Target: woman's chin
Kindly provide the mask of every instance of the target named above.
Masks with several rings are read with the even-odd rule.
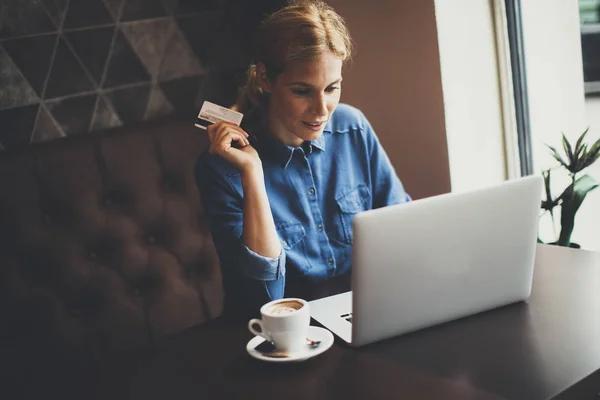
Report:
[[[323,127],[324,129],[323,125],[320,129],[316,130],[310,129],[303,129],[300,135],[296,135],[301,138],[305,141],[309,141],[318,139],[323,133]]]
[[[313,141],[318,139],[322,136],[323,132],[323,126],[320,130],[307,129],[303,126],[300,127],[291,132],[294,138],[288,141],[284,141],[284,143],[289,145],[296,146],[300,146],[303,142],[308,141]]]

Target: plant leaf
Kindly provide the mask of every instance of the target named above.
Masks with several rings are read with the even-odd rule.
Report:
[[[598,187],[600,183],[590,176],[586,174],[567,187],[560,197],[562,199],[561,220],[561,230],[558,242],[559,245],[568,247],[570,244],[570,238],[574,227],[575,215],[580,207],[585,198],[588,193]]]
[[[562,165],[566,168],[568,168],[568,165],[562,158],[555,148],[549,145],[545,145],[552,151],[552,156]]]
[[[545,189],[546,195],[546,199],[551,202],[551,193],[550,189],[551,181],[551,170],[545,170],[547,171],[543,171],[542,176],[543,176]]]
[[[585,143],[581,145],[580,149],[581,153],[578,157],[578,162],[582,167],[584,164],[588,154],[587,147],[588,145]],[[584,168],[580,168],[579,170],[583,169]]]
[[[596,161],[600,155],[600,139],[598,139],[592,146],[588,153],[590,155],[593,157],[592,163]]]
[[[573,153],[572,148],[564,133],[562,133],[562,142],[564,150],[568,158],[569,162],[569,167],[572,167],[571,168],[575,166],[574,158],[574,154]],[[571,169],[569,169],[572,173]]]
[[[576,148],[574,156],[579,162],[583,158],[582,155],[584,155],[587,148],[587,144],[583,144]]]
[[[546,199],[542,200],[541,204],[541,208],[548,211],[552,214],[553,208],[557,206],[560,198],[552,199],[551,190],[551,170],[549,169],[541,172],[544,180],[544,187],[545,191]]]
[[[600,138],[585,155],[581,160],[582,166],[580,169],[581,170],[588,167],[594,163],[596,161],[597,161],[600,156]]]
[[[589,126],[588,126],[578,139],[576,143],[575,149],[575,153],[576,155],[580,153],[582,143],[584,138],[588,132],[590,128]]]

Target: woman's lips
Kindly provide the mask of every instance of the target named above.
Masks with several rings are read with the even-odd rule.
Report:
[[[302,122],[307,128],[312,130],[314,131],[318,131],[322,128],[325,123],[326,122],[312,122],[302,121]]]

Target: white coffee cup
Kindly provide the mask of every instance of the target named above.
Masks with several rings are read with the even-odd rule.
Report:
[[[297,298],[286,298],[272,301],[262,306],[260,310],[262,319],[251,319],[248,324],[249,330],[255,335],[260,336],[273,343],[278,351],[291,353],[300,350],[306,346],[306,341],[310,318],[309,305],[305,300]],[[255,329],[256,325],[260,330]]]

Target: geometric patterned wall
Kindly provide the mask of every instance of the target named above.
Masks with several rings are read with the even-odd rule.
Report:
[[[173,114],[194,117],[204,99],[226,104],[233,101],[237,87],[242,80],[250,57],[251,37],[262,16],[281,5],[282,1],[172,0],[0,0],[0,148],[8,151],[38,142],[86,132],[158,119]]]

